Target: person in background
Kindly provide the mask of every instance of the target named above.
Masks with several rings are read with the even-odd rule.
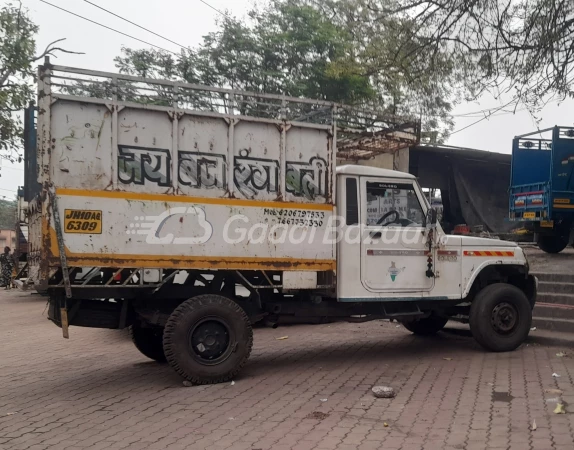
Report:
[[[12,273],[14,265],[14,261],[12,256],[10,253],[11,250],[7,245],[4,249],[4,253],[0,255],[1,271],[1,286],[4,286],[6,290],[11,288],[12,280]]]

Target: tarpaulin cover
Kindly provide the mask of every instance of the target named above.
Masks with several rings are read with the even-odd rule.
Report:
[[[459,211],[466,224],[470,226],[483,225],[488,232],[505,232],[517,226],[505,220],[508,216],[508,190],[510,179],[510,166],[502,164],[487,164],[451,158],[451,179],[449,183],[449,198],[453,215],[457,217]]]

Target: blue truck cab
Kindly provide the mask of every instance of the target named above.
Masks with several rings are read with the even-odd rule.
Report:
[[[535,238],[540,249],[548,253],[558,253],[572,242],[571,233],[574,223],[574,127],[555,126],[555,127],[530,133],[515,137],[513,141],[511,175],[509,194],[509,221],[528,222],[534,227]]]

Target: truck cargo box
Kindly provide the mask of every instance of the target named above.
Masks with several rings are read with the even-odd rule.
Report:
[[[510,221],[526,221],[547,222],[566,219],[571,220],[574,216],[574,127],[555,127],[516,137],[513,142],[510,196]]]
[[[130,76],[47,65],[40,68],[37,128],[39,181],[44,191],[30,202],[30,267],[32,283],[44,286],[62,264],[60,254],[64,253],[66,267],[93,267],[173,269],[261,269],[311,271],[335,271],[335,243],[309,237],[324,234],[334,213],[335,144],[339,130],[338,120],[344,121],[345,147],[363,149],[376,143],[377,131],[395,132],[371,113],[350,110],[329,102],[241,92],[162,80],[150,80]],[[304,245],[293,245],[285,236],[295,226]],[[399,132],[394,141],[409,142]],[[358,137],[353,137],[353,125],[360,129]]]

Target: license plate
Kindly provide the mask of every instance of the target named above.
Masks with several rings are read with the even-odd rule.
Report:
[[[66,209],[64,216],[64,232],[67,233],[96,234],[102,234],[102,210],[76,210]]]
[[[526,212],[523,214],[523,218],[526,219],[535,219],[536,217],[536,213],[534,212]]]
[[[542,227],[549,228],[553,228],[554,226],[554,225],[553,221],[541,221],[540,226]]]

